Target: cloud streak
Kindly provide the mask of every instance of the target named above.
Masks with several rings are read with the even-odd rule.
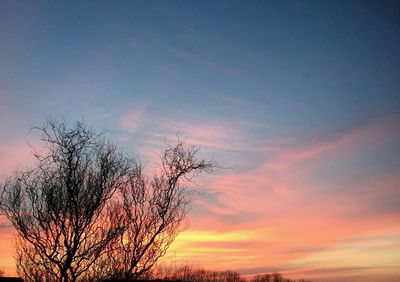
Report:
[[[229,248],[241,250],[249,260],[240,262],[248,267],[257,265],[284,271],[296,265],[296,270],[292,270],[287,273],[305,273],[303,268],[311,267],[315,268],[307,277],[317,277],[318,265],[324,265],[333,273],[339,261],[347,257],[357,248],[357,242],[341,246],[339,241],[356,236],[384,232],[400,222],[398,217],[399,211],[392,200],[400,197],[398,187],[400,180],[397,173],[374,174],[364,179],[354,179],[350,182],[327,183],[315,176],[315,168],[327,166],[339,157],[340,162],[348,162],[348,155],[356,157],[364,154],[373,148],[380,148],[389,141],[400,140],[400,134],[396,127],[398,119],[386,118],[354,129],[340,136],[307,146],[302,145],[276,149],[271,151],[269,146],[264,155],[265,159],[257,167],[247,170],[222,172],[207,186],[208,196],[197,200],[198,209],[191,219],[192,228],[207,228],[218,232],[251,231],[263,226],[270,236],[248,237],[245,242],[236,240],[229,244]],[[395,260],[400,246],[396,243],[387,248],[379,247],[371,249],[363,247],[362,252],[370,261],[374,269],[384,269],[386,264]],[[218,245],[210,238],[209,242],[193,239],[192,246],[208,246],[212,248],[203,255],[212,257],[218,254]],[[346,263],[339,267],[344,269],[345,265],[357,267],[357,263],[366,265],[366,261],[346,259]],[[384,236],[374,241],[384,243]],[[227,219],[231,216],[237,220],[233,223]],[[220,247],[225,249],[228,243],[224,242]],[[382,263],[380,257],[387,257]],[[184,243],[190,246],[190,242]]]

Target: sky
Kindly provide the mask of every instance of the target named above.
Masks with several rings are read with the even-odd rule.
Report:
[[[164,139],[174,142],[177,135],[188,144],[201,146],[201,156],[215,160],[220,167],[213,174],[198,178],[196,188],[200,192],[193,201],[185,232],[178,236],[167,257],[175,264],[190,264],[216,269],[231,269],[246,275],[279,271],[292,278],[306,278],[315,281],[400,281],[400,5],[398,1],[70,1],[41,1],[1,0],[0,6],[0,179],[4,179],[13,169],[29,167],[33,159],[27,141],[35,142],[35,137],[28,133],[30,128],[42,124],[48,116],[72,122],[82,120],[100,130],[107,130],[107,135],[131,155],[139,155],[150,172],[157,164],[157,154],[165,147]],[[9,275],[15,275],[13,230],[3,217],[0,222],[0,267]]]

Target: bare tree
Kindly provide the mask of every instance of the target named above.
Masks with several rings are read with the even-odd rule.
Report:
[[[17,272],[28,281],[41,281],[45,278],[50,280],[67,281],[76,281],[82,274],[86,273],[97,259],[103,255],[106,246],[121,232],[121,227],[111,220],[101,220],[107,214],[106,204],[116,191],[124,185],[125,177],[132,166],[132,161],[121,154],[115,145],[106,141],[102,136],[79,121],[71,128],[67,127],[64,122],[57,122],[49,118],[44,126],[36,129],[40,131],[45,148],[42,152],[33,152],[37,162],[32,170],[17,172],[6,180],[2,190],[0,206],[17,231]]]
[[[132,279],[147,276],[160,257],[164,256],[168,248],[182,228],[182,223],[189,209],[191,193],[186,187],[192,178],[203,172],[210,172],[215,165],[211,162],[197,157],[199,148],[190,146],[186,146],[180,141],[174,146],[168,145],[161,158],[160,170],[151,178],[145,176],[140,162],[123,155],[114,144],[107,141],[91,128],[80,122],[75,123],[70,129],[65,123],[48,119],[44,126],[36,129],[40,132],[44,147],[42,151],[33,150],[36,163],[32,169],[25,171],[18,171],[6,180],[2,188],[0,202],[0,209],[10,220],[17,232],[17,272],[28,281],[77,281],[98,280],[108,277],[121,277]]]
[[[182,223],[188,211],[191,198],[190,190],[186,189],[187,185],[194,177],[203,172],[210,172],[215,165],[211,162],[197,157],[199,148],[191,146],[186,146],[179,140],[175,146],[168,145],[161,158],[160,171],[151,178],[146,177],[140,164],[130,172],[129,180],[126,184],[119,187],[118,194],[115,198],[120,221],[124,227],[123,232],[108,247],[107,265],[112,276],[122,277],[126,279],[136,279],[142,277],[153,267],[160,257],[164,256],[168,248],[182,228]]]

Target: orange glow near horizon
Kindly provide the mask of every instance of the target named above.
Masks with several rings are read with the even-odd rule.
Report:
[[[400,251],[400,218],[396,212],[379,201],[391,201],[391,195],[395,196],[400,183],[400,175],[395,172],[387,171],[373,177],[367,175],[349,180],[327,182],[324,178],[333,176],[321,169],[339,161],[346,163],[349,156],[356,158],[366,150],[370,150],[389,140],[399,138],[400,134],[390,130],[393,120],[387,119],[355,130],[341,137],[304,147],[285,149],[272,149],[267,146],[258,149],[236,148],[266,157],[249,168],[236,171],[223,170],[202,179],[205,188],[194,198],[193,209],[188,218],[188,228],[179,234],[162,261],[167,265],[177,266],[186,264],[218,270],[234,270],[246,275],[270,272],[281,272],[291,278],[313,279],[317,281],[357,281],[361,279],[372,282],[374,277],[386,277],[388,282],[394,277],[400,277],[399,257]],[[16,275],[13,256],[12,229],[4,226],[0,231],[0,267],[9,275]],[[214,135],[198,134],[199,141],[219,150],[230,133],[216,130]],[[21,147],[10,146],[8,150],[16,150],[16,154],[7,153],[3,156],[15,156],[3,159],[0,169],[6,170],[9,161],[22,163],[28,153]],[[185,126],[188,136],[196,136],[188,130],[201,131],[198,127]],[[153,162],[155,157],[146,151]],[[7,225],[3,217],[2,226]],[[221,150],[231,150],[230,146]]]

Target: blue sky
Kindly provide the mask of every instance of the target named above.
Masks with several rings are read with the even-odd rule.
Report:
[[[353,236],[393,236],[398,234],[399,205],[400,139],[399,125],[400,117],[400,4],[396,1],[34,1],[5,1],[0,1],[0,129],[1,133],[0,168],[4,175],[27,158],[25,138],[30,126],[41,124],[47,116],[63,117],[68,121],[83,120],[99,129],[110,130],[110,136],[130,153],[139,153],[150,163],[154,156],[153,151],[162,148],[163,137],[173,138],[177,132],[191,144],[201,144],[203,153],[218,160],[219,164],[230,169],[218,172],[214,178],[206,179],[204,198],[194,212],[193,218],[218,218],[208,226],[194,224],[193,230],[223,231],[213,228],[219,224],[246,221],[246,229],[263,223],[259,219],[283,215],[280,205],[251,212],[244,207],[230,213],[220,211],[229,199],[251,198],[259,192],[262,199],[303,206],[309,205],[307,197],[314,195],[316,203],[325,203],[322,195],[331,195],[350,201],[355,200],[366,184],[380,180],[383,186],[373,184],[367,191],[383,191],[374,198],[365,198],[357,211],[350,208],[329,213],[328,218],[339,221],[346,214],[349,219],[361,213],[366,221],[363,228],[338,234],[319,242],[327,248]],[[270,262],[278,270],[294,264],[293,257]],[[263,267],[250,259],[246,262],[231,261],[221,267],[239,264],[254,268]],[[278,181],[276,165],[283,163],[288,171],[279,170],[286,182]],[[287,231],[284,218],[276,229]],[[311,241],[305,240],[298,248],[310,247]],[[313,253],[306,253],[298,260],[306,261]],[[400,256],[386,255],[398,264]],[[295,244],[288,238],[281,246]],[[317,211],[304,209],[304,216]],[[228,228],[223,232],[240,232]]]
[[[4,1],[1,10],[1,32],[2,44],[1,85],[7,92],[2,98],[4,104],[18,114],[36,113],[40,120],[46,114],[70,113],[74,117],[86,116],[95,109],[118,113],[140,103],[149,103],[152,112],[185,119],[188,111],[193,115],[192,119],[216,119],[246,118],[266,123],[276,123],[288,128],[316,128],[338,130],[371,119],[397,112],[399,103],[399,84],[397,80],[399,71],[399,21],[392,9],[399,5],[388,1],[387,5],[360,1],[335,1],[323,3],[310,1],[264,1],[248,3],[236,1],[126,2],[44,2]]]

